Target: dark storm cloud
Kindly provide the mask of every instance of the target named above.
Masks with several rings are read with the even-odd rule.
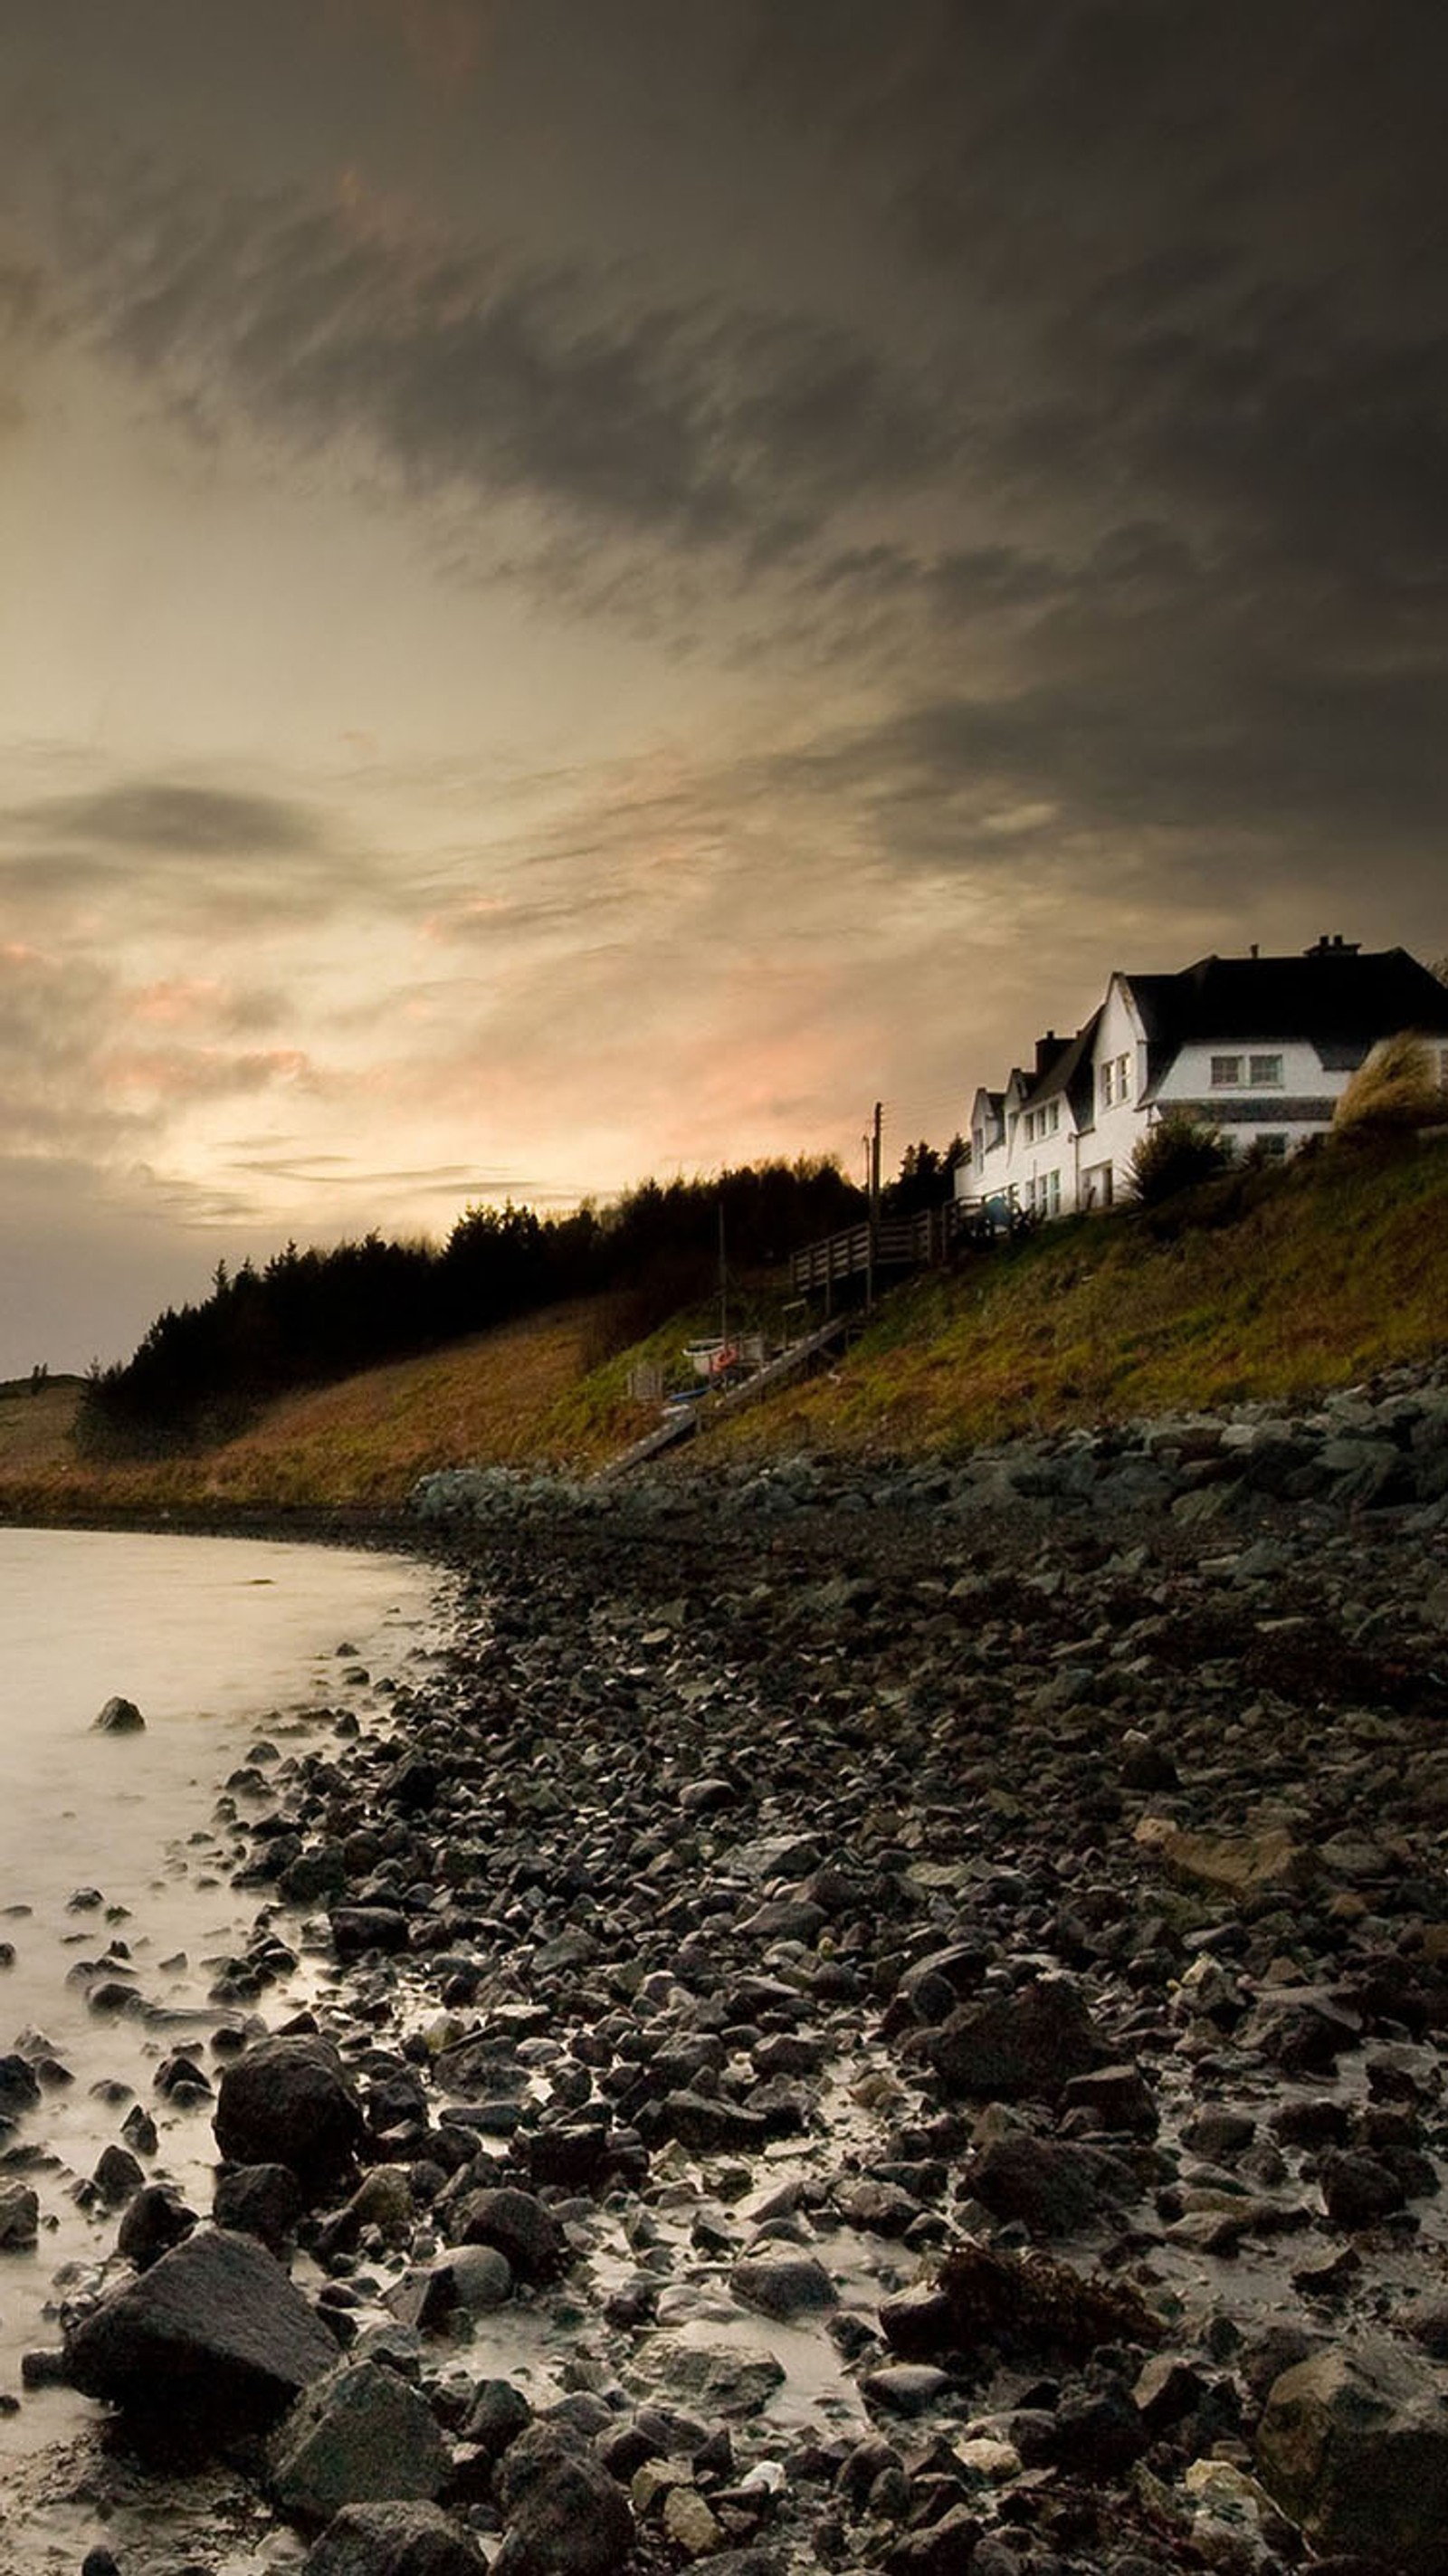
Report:
[[[994,489],[1021,510],[1136,486],[1143,506],[1200,512],[1260,548],[1265,569],[1312,560],[1344,578],[1442,579],[1448,520],[1448,358],[1440,287],[1448,236],[1441,168],[1440,109],[1448,74],[1448,18],[1408,0],[1368,13],[1354,0],[1222,0],[1164,10],[1153,0],[1044,0],[1028,17],[946,0],[907,0],[885,20],[876,8],[808,0],[787,12],[757,11],[750,93],[821,129],[871,172],[901,238],[942,282],[959,286],[992,393],[979,427]]]
[[[1148,693],[1137,669],[1040,683],[1004,698],[942,697],[901,706],[892,716],[768,763],[769,782],[786,799],[868,817],[876,856],[892,871],[954,872],[967,880],[1016,879],[1024,896],[1048,886],[1088,907],[1154,878],[1165,901],[1215,899],[1237,905],[1261,892],[1264,863],[1280,896],[1332,881],[1363,893],[1363,851],[1389,853],[1401,881],[1435,895],[1441,879],[1440,820],[1448,790],[1448,765],[1433,687],[1392,676],[1329,683],[1292,672],[1192,664],[1163,672]]]
[[[40,264],[0,252],[0,344],[14,348],[49,338],[58,325],[47,276]]]
[[[0,433],[18,428],[27,416],[30,374],[39,356],[60,337],[63,326],[47,271],[34,259],[9,250],[0,240]]]
[[[199,187],[119,184],[72,209],[69,254],[91,306],[89,328],[113,354],[162,386],[182,419],[214,433],[239,411],[258,429],[309,441],[361,442],[414,493],[457,491],[483,501],[518,497],[577,514],[600,530],[706,547],[726,541],[766,556],[797,543],[843,500],[909,489],[949,460],[958,430],[918,373],[898,368],[853,331],[811,315],[743,311],[707,294],[690,304],[644,297],[619,274],[556,263],[545,268],[399,237],[353,195],[327,207],[280,199],[217,206]]]
[[[58,798],[30,812],[29,820],[60,839],[75,839],[125,851],[186,858],[295,856],[321,847],[326,837],[317,819],[301,806],[257,794],[238,794],[157,781],[112,786],[91,794]]]
[[[1040,0],[1026,13],[965,0],[729,0],[707,98],[687,97],[720,200],[751,212],[760,132],[798,140],[798,196],[769,157],[781,258],[756,260],[753,300],[699,234],[675,266],[620,247],[601,193],[596,233],[542,259],[525,197],[491,250],[354,178],[328,201],[95,168],[69,195],[66,268],[90,338],[208,436],[243,422],[294,458],[319,452],[423,504],[450,569],[524,584],[561,621],[616,622],[674,651],[701,644],[762,675],[839,674],[869,711],[843,730],[821,692],[812,747],[710,774],[710,820],[724,835],[761,795],[799,796],[868,818],[889,867],[1000,869],[1029,847],[1064,880],[1101,866],[1147,869],[1197,835],[1197,873],[1239,886],[1248,850],[1302,881],[1356,844],[1409,891],[1436,872],[1445,780],[1439,711],[1448,663],[1448,366],[1440,135],[1448,16],[1416,1]],[[591,63],[608,71],[607,113],[643,140],[657,96],[678,107],[704,56],[687,41],[657,89],[658,12],[633,1],[583,29],[568,77],[547,71],[542,17],[503,13],[568,146]],[[233,819],[157,806],[149,846],[285,877],[295,900],[323,901],[330,853],[287,811]],[[464,67],[485,13],[399,0],[349,0],[349,24],[381,23]],[[78,873],[112,864],[133,812],[123,800],[47,860]],[[481,940],[548,926],[529,903],[450,915],[449,935]]]
[[[319,806],[257,792],[245,793],[167,779],[132,778],[90,790],[42,796],[0,811],[0,880],[11,892],[52,905],[114,893],[124,898],[131,927],[202,923],[220,933],[251,931],[267,923],[315,919],[365,900],[409,903],[408,891],[394,884]]]

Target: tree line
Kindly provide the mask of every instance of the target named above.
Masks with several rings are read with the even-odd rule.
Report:
[[[526,1205],[470,1206],[442,1245],[384,1240],[377,1232],[324,1250],[287,1246],[262,1266],[218,1264],[207,1298],[162,1312],[127,1362],[91,1369],[83,1394],[77,1436],[91,1455],[153,1455],[233,1436],[270,1398],[453,1341],[545,1306],[614,1293],[620,1342],[636,1338],[709,1292],[718,1276],[721,1218],[730,1269],[739,1276],[777,1269],[798,1245],[860,1221],[868,1201],[832,1158],[805,1158],[743,1166],[707,1179],[647,1180],[613,1203],[544,1215]],[[920,1144],[907,1149],[898,1178],[883,1194],[887,1213],[903,1213],[950,1192],[950,1157]]]

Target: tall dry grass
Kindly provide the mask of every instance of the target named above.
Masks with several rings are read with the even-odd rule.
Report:
[[[1379,1042],[1350,1079],[1338,1103],[1333,1128],[1339,1138],[1369,1139],[1408,1134],[1443,1121],[1448,1114],[1437,1049],[1417,1033],[1403,1032]]]

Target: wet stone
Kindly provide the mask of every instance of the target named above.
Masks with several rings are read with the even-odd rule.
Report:
[[[796,2315],[825,2313],[839,2305],[839,2292],[827,2269],[813,2256],[756,2253],[736,2263],[729,2278],[735,2295],[743,2304],[773,2318],[786,2319]]]

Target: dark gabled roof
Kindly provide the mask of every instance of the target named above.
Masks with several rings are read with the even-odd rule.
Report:
[[[1174,976],[1125,976],[1151,1047],[1175,1050],[1188,1043],[1302,1041],[1341,1050],[1355,1049],[1354,1062],[1378,1039],[1409,1029],[1448,1035],[1448,988],[1401,948],[1368,955],[1333,947],[1294,957],[1205,958]]]
[[[1066,1096],[1079,1124],[1082,1100],[1089,1109],[1092,1096],[1091,1052],[1101,1017],[1099,1008],[1072,1040],[1064,1041],[1041,1077],[1033,1083],[1022,1106],[1033,1109],[1055,1097]]]

